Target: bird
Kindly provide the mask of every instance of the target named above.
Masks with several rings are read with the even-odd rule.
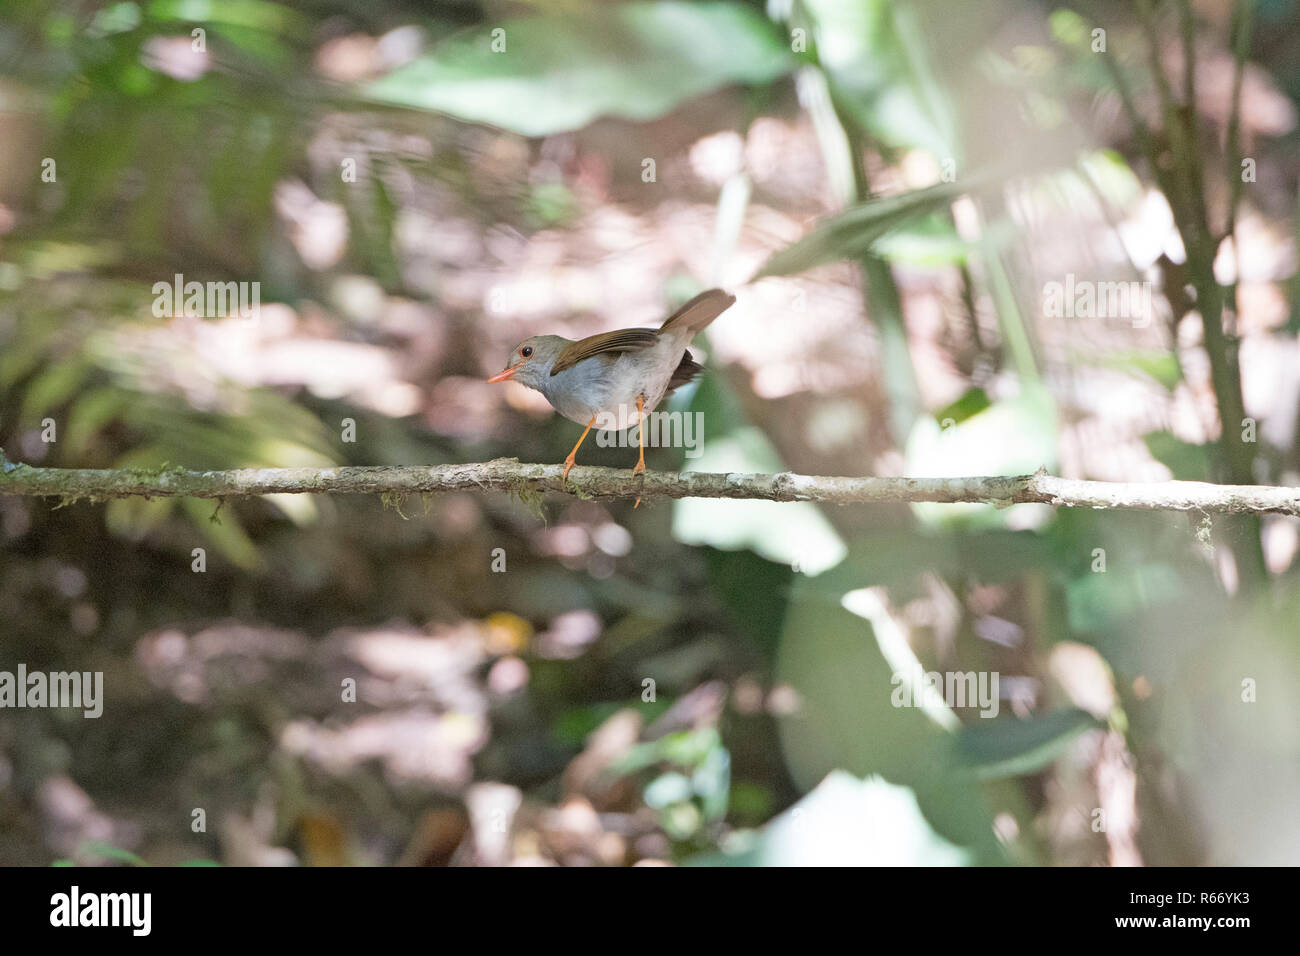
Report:
[[[629,328],[605,332],[574,341],[557,335],[531,336],[514,347],[503,371],[486,380],[491,384],[512,380],[542,393],[560,415],[586,427],[564,462],[563,482],[575,463],[576,453],[591,429],[620,431],[643,420],[671,392],[694,379],[703,369],[688,352],[690,341],[736,301],[735,296],[715,287],[694,297],[666,319],[659,329]],[[639,457],[633,475],[646,472],[644,427],[638,427]]]

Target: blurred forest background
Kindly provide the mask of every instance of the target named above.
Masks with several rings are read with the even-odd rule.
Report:
[[[6,0],[0,7],[0,445],[12,463],[137,469],[562,460],[579,431],[523,387],[484,384],[521,337],[653,324],[698,290],[721,284],[740,300],[695,343],[708,371],[671,406],[704,413],[703,455],[652,448],[649,468],[863,475],[1061,474],[1094,479],[1296,483],[1300,473],[1300,324],[1296,272],[1300,3],[1295,0],[1059,3],[1048,0],[776,0],[761,2]],[[873,863],[1122,865],[1293,863],[1300,858],[1300,570],[1297,520],[986,506],[819,506],[745,501],[607,502],[467,493],[427,499],[310,496],[65,502],[0,495],[0,669],[103,671],[104,716],[61,710],[0,711],[0,863],[444,864]],[[256,317],[155,317],[153,283],[185,280],[260,282]],[[895,677],[921,671],[998,673],[1001,709],[894,706]],[[1136,281],[1151,299],[1133,314],[1056,307],[1054,289]],[[587,441],[579,463],[632,467],[635,452]]]

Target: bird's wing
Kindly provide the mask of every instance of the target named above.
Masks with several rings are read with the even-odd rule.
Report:
[[[553,364],[550,372],[552,376],[574,366],[585,359],[604,354],[618,354],[630,351],[638,351],[654,346],[658,340],[658,331],[650,329],[633,328],[602,333],[575,341],[561,351]]]

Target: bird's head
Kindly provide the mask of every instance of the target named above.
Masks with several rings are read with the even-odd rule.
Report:
[[[520,342],[512,351],[504,370],[488,379],[489,384],[512,379],[528,387],[540,390],[561,351],[572,343],[563,337],[552,335],[533,336]]]

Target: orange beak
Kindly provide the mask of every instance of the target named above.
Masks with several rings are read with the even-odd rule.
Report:
[[[512,377],[522,366],[525,362],[521,361],[486,380],[487,383],[498,383],[506,380]]]

